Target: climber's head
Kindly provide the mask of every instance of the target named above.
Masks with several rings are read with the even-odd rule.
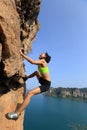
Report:
[[[51,55],[50,57],[49,55],[46,51],[45,53],[41,53],[39,57],[39,59],[45,59],[46,62],[49,63],[51,59]]]

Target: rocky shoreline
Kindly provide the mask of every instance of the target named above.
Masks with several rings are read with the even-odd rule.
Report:
[[[52,87],[48,90],[50,91],[45,92],[44,95],[47,96],[56,97],[63,98],[67,98],[73,100],[87,100],[87,88],[65,88],[61,87],[55,88]]]

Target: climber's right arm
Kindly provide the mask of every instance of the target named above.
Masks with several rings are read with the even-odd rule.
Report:
[[[22,57],[26,59],[26,60],[32,64],[36,64],[37,65],[45,63],[44,62],[43,58],[42,60],[34,60],[29,57],[28,57],[24,54],[23,53],[21,49],[20,52],[20,53]]]

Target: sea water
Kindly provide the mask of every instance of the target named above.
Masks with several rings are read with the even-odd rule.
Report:
[[[24,130],[87,130],[87,102],[85,101],[77,101],[68,99],[56,98],[45,96],[42,94],[41,94],[33,97],[30,103],[26,109],[25,113],[24,126]]]

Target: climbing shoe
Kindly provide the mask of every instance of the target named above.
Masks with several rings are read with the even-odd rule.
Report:
[[[17,120],[18,118],[18,114],[15,112],[10,112],[12,113],[7,113],[6,116],[7,119]]]

